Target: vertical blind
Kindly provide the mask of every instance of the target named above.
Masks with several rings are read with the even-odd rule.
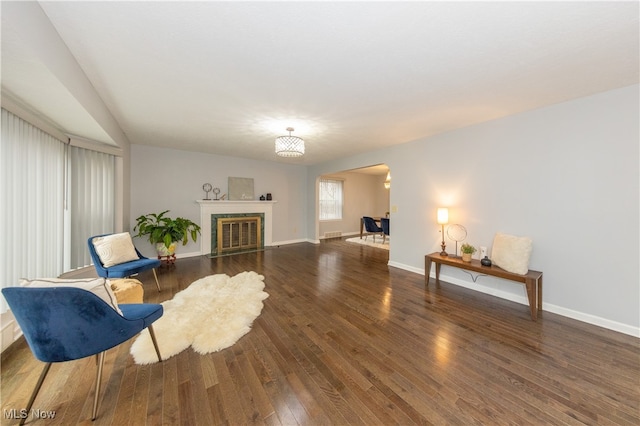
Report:
[[[56,139],[2,108],[2,121],[0,159],[1,172],[0,199],[3,205],[0,209],[0,282],[3,287],[16,285],[21,277],[55,277],[62,273],[63,259],[62,243],[63,239],[63,201],[64,143]],[[0,298],[2,304],[0,308],[3,313],[7,310],[5,299]]]
[[[77,147],[71,147],[6,110],[1,109],[0,178],[0,236],[0,287],[17,286],[19,278],[57,277],[64,272],[91,264],[86,246],[88,237],[96,234],[113,232],[115,209],[115,156]],[[7,309],[6,302],[0,296],[0,312],[4,313]]]
[[[343,181],[334,179],[323,179],[325,178],[319,180],[319,220],[335,220],[342,219],[343,201]]]
[[[69,168],[68,177],[70,228],[70,240],[69,269],[74,269],[90,265],[92,262],[87,247],[87,240],[92,236],[100,234],[113,232],[114,227],[115,195],[115,157],[112,155],[72,146],[69,149]]]

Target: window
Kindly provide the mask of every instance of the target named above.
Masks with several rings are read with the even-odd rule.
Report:
[[[319,220],[338,220],[342,219],[343,198],[343,181],[334,179],[320,179],[319,188]]]
[[[3,108],[1,112],[0,181],[0,197],[3,201],[3,206],[0,210],[0,231],[3,237],[0,241],[0,286],[17,286],[19,278],[57,277],[64,272],[90,264],[86,240],[92,235],[113,232],[115,209],[115,156],[72,146],[60,140],[64,135],[55,137],[33,125]],[[7,311],[6,301],[0,297],[0,314]]]
[[[69,162],[68,174],[69,178],[69,190],[67,207],[70,223],[66,230],[66,234],[70,236],[69,253],[65,260],[65,271],[79,268],[90,265],[92,261],[87,246],[87,239],[94,235],[114,232],[115,194],[115,157],[109,154],[73,146],[70,145],[68,154]]]
[[[62,249],[63,233],[63,187],[64,165],[64,143],[2,108],[2,130],[0,156],[0,197],[4,206],[0,209],[0,231],[4,237],[0,241],[0,283],[2,287],[17,286],[19,278],[56,277],[62,272],[63,253]],[[5,298],[0,298],[0,312],[4,313],[7,309]]]

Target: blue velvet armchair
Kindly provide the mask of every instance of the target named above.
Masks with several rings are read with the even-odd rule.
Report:
[[[135,250],[138,256],[138,259],[108,267],[105,267],[98,254],[93,243],[94,238],[107,236],[112,234],[104,234],[90,237],[88,240],[88,247],[94,266],[99,277],[110,278],[126,278],[143,271],[151,269],[153,273],[159,293],[161,290],[155,269],[161,265],[161,261],[157,259],[152,259],[145,257],[136,249]]]
[[[148,328],[159,360],[162,361],[160,353],[153,330],[152,323],[163,315],[163,305],[155,304],[119,304],[122,315],[94,293],[80,288],[59,286],[42,288],[30,287],[12,287],[2,289],[2,293],[19,325],[31,350],[36,358],[46,363],[26,408],[29,413],[52,363],[74,360],[97,354],[98,360],[92,417],[95,421],[97,413],[102,372],[106,350],[115,347]]]
[[[366,239],[368,235],[373,235],[374,244],[375,242],[375,236],[376,234],[381,235],[383,235],[383,229],[379,226],[377,224],[373,218],[367,216],[363,216],[363,220],[365,228],[367,234],[364,239]]]

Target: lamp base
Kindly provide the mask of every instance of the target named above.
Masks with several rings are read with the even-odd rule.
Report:
[[[448,253],[446,251],[446,246],[444,242],[444,240],[441,245],[442,252],[441,250],[440,256],[448,256]]]

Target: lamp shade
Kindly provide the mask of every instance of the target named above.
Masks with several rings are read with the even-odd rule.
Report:
[[[440,224],[447,224],[448,222],[448,208],[438,208],[437,211],[437,223]]]
[[[290,132],[288,136],[280,136],[276,138],[275,143],[275,153],[280,156],[287,157],[297,157],[302,156],[305,152],[305,147],[304,140],[298,137],[290,135],[294,129],[290,127],[286,130]]]

